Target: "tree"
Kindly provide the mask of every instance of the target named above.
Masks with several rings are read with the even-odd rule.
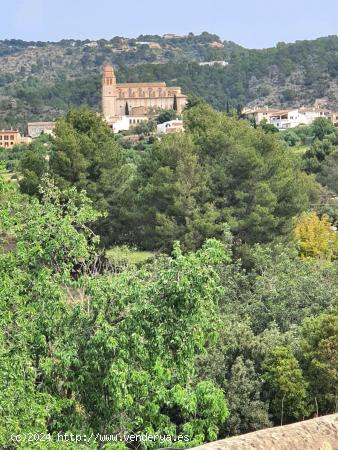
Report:
[[[338,170],[338,152],[336,149],[332,151],[322,163],[320,169],[318,173],[317,178],[321,185],[325,186],[332,191],[338,195],[338,180],[336,175]]]
[[[273,134],[251,128],[248,123],[215,111],[206,105],[201,105],[187,110],[184,116],[185,128],[192,135],[201,164],[208,175],[208,186],[211,192],[212,201],[221,215],[220,220],[229,223],[233,234],[244,242],[267,242],[280,233],[287,233],[291,226],[294,215],[308,208],[310,198],[318,193],[316,184],[300,170],[298,162]]]
[[[237,116],[239,117],[243,116],[242,115],[243,106],[241,104],[237,104],[236,113],[237,111]]]
[[[108,126],[95,112],[84,107],[77,110],[70,110],[66,116],[58,121],[55,130],[55,142],[51,149],[48,172],[59,187],[64,188],[75,186],[78,191],[84,190],[101,212],[109,213],[107,217],[101,217],[100,221],[95,225],[95,230],[101,233],[104,243],[114,242],[123,243],[133,226],[133,220],[132,216],[126,207],[126,203],[131,205],[133,201],[129,196],[134,197],[133,184],[135,180],[135,165],[129,162]],[[27,171],[28,164],[22,165],[24,178],[21,183],[23,189],[33,184],[35,192],[43,171]],[[45,166],[45,159],[41,156],[34,157],[39,159],[40,165]],[[32,159],[36,167],[40,167]]]
[[[206,104],[206,102],[202,97],[195,95],[189,95],[188,97],[187,106],[186,104],[185,110],[192,108],[201,104]]]
[[[243,361],[243,356],[238,356],[235,361],[231,369],[230,378],[226,385],[226,396],[229,402],[229,406],[231,414],[226,424],[225,428],[227,435],[233,435],[251,432],[263,428],[269,427],[271,423],[268,416],[267,406],[260,400],[261,390],[261,384],[254,370],[254,365],[252,361]]]
[[[304,164],[303,166],[305,171],[310,174],[311,173],[319,173],[322,165],[328,156],[332,154],[335,148],[329,140],[325,139],[322,141],[316,139],[311,145],[309,149],[305,152],[303,156]]]
[[[247,315],[252,318],[252,327],[255,333],[261,333],[274,322],[282,333],[286,333],[296,325],[300,326],[305,317],[316,316],[328,309],[338,307],[338,285],[335,281],[335,266],[319,259],[307,259],[299,258],[299,253],[295,245],[271,245],[257,245],[251,250],[246,258],[250,260],[250,265],[247,264],[250,275],[245,276],[244,280],[240,276],[239,281],[242,286],[246,286],[246,291],[251,293],[247,296],[243,293],[234,298],[227,308],[228,313],[233,309],[245,317]]]
[[[282,139],[291,147],[293,147],[300,144],[301,140],[301,139],[295,131],[291,130],[286,130],[288,131],[283,131],[280,135],[281,139]]]
[[[273,133],[271,134],[277,133],[279,132],[278,128],[273,124],[272,124],[262,121],[260,125],[260,126],[265,133]]]
[[[320,140],[322,140],[327,136],[331,134],[335,133],[336,129],[332,122],[329,119],[322,117],[318,118],[316,118],[312,124],[312,128],[314,135],[314,137]]]
[[[126,102],[125,109],[125,115],[128,116],[129,116],[129,107],[128,102]]]
[[[173,106],[173,110],[176,111],[177,114],[178,108],[177,101],[177,97],[175,93],[174,95]]]
[[[126,272],[120,276],[103,277],[86,282],[86,294],[91,298],[90,315],[82,314],[82,324],[86,338],[81,341],[78,356],[81,376],[78,380],[77,390],[94,429],[108,428],[118,432],[152,430],[156,434],[187,434],[196,445],[209,437],[216,438],[219,428],[224,422],[228,414],[224,395],[220,389],[211,382],[199,383],[194,377],[196,358],[217,336],[217,323],[212,320],[217,309],[218,276],[212,265],[220,263],[225,256],[222,245],[211,240],[197,253],[184,256],[176,244],[172,258],[163,260],[150,278],[147,270],[136,273]]]
[[[1,392],[0,397],[0,408],[2,412],[0,419],[0,443],[4,448],[12,445],[11,436],[15,433],[29,432],[54,433],[56,423],[62,428],[67,421],[67,430],[76,424],[81,429],[83,422],[81,415],[76,413],[76,402],[67,397],[67,383],[65,377],[70,363],[74,356],[68,320],[69,311],[64,300],[63,286],[70,282],[70,270],[75,264],[90,256],[95,240],[86,225],[88,221],[95,220],[97,216],[88,200],[81,194],[77,194],[75,189],[62,194],[47,182],[41,193],[41,204],[35,197],[29,200],[15,193],[5,202],[1,202],[0,229],[15,236],[16,242],[15,250],[0,255],[0,276],[2,280],[0,288],[0,310],[1,314],[0,351],[1,366],[0,373]],[[68,349],[60,347],[60,336],[68,341]],[[58,448],[57,444],[50,443],[50,449]],[[66,447],[60,442],[60,448]]]
[[[142,187],[140,193],[141,216],[147,218],[145,223],[140,227],[139,242],[148,247],[169,250],[174,240],[180,240],[184,249],[191,249],[198,248],[206,238],[221,234],[222,226],[217,223],[218,213],[209,201],[209,191],[207,185],[207,177],[201,166],[192,141],[189,135],[181,134],[168,136],[160,142],[155,144],[152,149],[148,152],[142,165],[143,177]]]
[[[176,119],[177,115],[177,112],[173,109],[171,110],[161,110],[157,118],[157,123],[159,124],[172,120]]]
[[[334,231],[327,215],[325,215],[320,219],[314,211],[310,213],[305,213],[299,218],[294,230],[294,236],[299,249],[300,255],[305,258],[317,258],[331,261],[336,258],[338,250],[338,236],[335,230]]]
[[[307,407],[308,391],[308,384],[305,380],[299,364],[297,360],[289,348],[281,347],[277,347],[272,352],[270,356],[268,356],[263,365],[263,377],[271,400],[270,407],[272,413],[275,419],[280,419],[280,425],[293,419],[298,419],[305,416],[310,412]]]
[[[318,413],[323,414],[328,414],[337,412],[338,396],[338,316],[336,311],[332,311],[316,317],[305,319],[302,329],[301,352],[301,357],[304,373],[310,385],[310,390],[312,397],[313,404]]]
[[[38,195],[39,190],[38,187],[42,178],[48,171],[48,162],[51,150],[53,146],[53,137],[46,135],[41,135],[29,144],[21,144],[19,148],[14,150],[19,150],[18,159],[16,166],[21,176],[19,180],[20,189],[21,191],[30,195]]]
[[[121,274],[90,272],[89,263],[96,255],[97,238],[87,225],[98,218],[90,200],[73,188],[62,192],[47,180],[41,190],[41,203],[38,199],[6,194],[9,186],[0,180],[1,228],[16,235],[17,249],[0,255],[0,321],[1,325],[0,338],[0,407],[5,415],[0,417],[0,442],[3,447],[9,447],[12,432],[52,433],[53,437],[61,430],[85,434],[109,429],[113,433],[145,433],[177,435],[184,434],[196,445],[208,439],[216,439],[229,413],[223,391],[210,380],[198,381],[194,376],[197,358],[217,337],[218,300],[221,294],[216,267],[228,259],[222,244],[210,239],[197,253],[184,255],[176,243],[172,257],[160,259],[153,268],[125,271]],[[82,268],[75,280],[71,269],[78,263]],[[162,443],[157,441],[153,446],[160,447]]]

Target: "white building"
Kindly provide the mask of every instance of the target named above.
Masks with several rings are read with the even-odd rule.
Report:
[[[28,136],[32,138],[36,138],[38,137],[42,134],[47,134],[52,135],[54,131],[55,127],[55,122],[30,122],[27,124],[28,132]]]
[[[210,61],[208,62],[201,62],[200,61],[199,66],[210,66],[210,67],[218,65],[222,67],[226,67],[229,63],[225,61]]]
[[[306,124],[306,119],[305,115],[301,113],[297,108],[293,110],[284,110],[278,111],[270,115],[269,119],[269,123],[274,125],[281,130],[290,128],[294,128],[301,124]]]
[[[271,115],[279,111],[278,109],[271,109],[268,107],[263,107],[261,108],[254,108],[252,109],[248,108],[244,108],[242,112],[243,115],[249,119],[255,120],[256,124],[258,125],[263,121],[261,120],[266,120],[268,123]]]
[[[261,123],[264,119],[268,123],[275,125],[278,129],[283,130],[296,127],[300,125],[311,125],[316,118],[323,117],[331,120],[332,115],[331,111],[318,108],[307,108],[303,107],[299,108],[282,110],[266,108],[244,109],[242,114],[249,119],[254,119],[257,125]]]
[[[157,133],[160,134],[167,134],[172,133],[183,132],[184,130],[183,125],[183,121],[178,119],[174,120],[173,120],[165,122],[161,124],[157,125]]]
[[[147,122],[148,118],[144,116],[128,116],[124,115],[126,116],[121,116],[116,118],[116,120],[111,123],[110,124],[112,129],[114,133],[117,133],[121,131],[127,131],[131,128],[140,124],[143,122]]]
[[[168,33],[163,35],[163,38],[168,40],[171,39],[183,38],[187,36],[183,35],[183,36],[172,33]]]
[[[85,47],[92,48],[96,48],[98,47],[98,43],[96,41],[92,41],[87,43],[86,42]]]

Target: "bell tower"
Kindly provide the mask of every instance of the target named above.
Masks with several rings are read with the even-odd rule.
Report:
[[[102,87],[102,112],[104,117],[108,122],[110,118],[117,116],[116,105],[117,94],[116,89],[116,78],[114,72],[113,65],[106,65],[103,70]]]

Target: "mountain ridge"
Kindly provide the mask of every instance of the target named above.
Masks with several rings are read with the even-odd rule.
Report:
[[[165,81],[170,85],[175,84],[180,85],[185,93],[201,96],[219,110],[225,110],[228,104],[235,109],[238,105],[261,106],[265,105],[285,107],[311,105],[317,100],[331,109],[338,109],[338,36],[329,36],[311,40],[298,41],[288,44],[281,42],[268,49],[247,49],[231,41],[223,41],[216,35],[205,32],[199,35],[191,34],[179,37],[163,37],[155,35],[142,35],[135,39],[115,37],[110,40],[62,40],[56,43],[44,42],[27,42],[19,40],[0,40],[0,127],[24,127],[28,120],[51,120],[62,114],[70,107],[84,105],[100,110],[100,75],[103,65],[107,62],[114,64],[119,82],[148,81]],[[199,62],[221,60],[230,63],[225,67],[200,67]]]

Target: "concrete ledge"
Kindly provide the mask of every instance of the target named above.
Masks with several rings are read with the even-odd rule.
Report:
[[[271,428],[206,444],[195,448],[201,450],[338,450],[338,414],[334,414],[300,422],[284,426]]]

